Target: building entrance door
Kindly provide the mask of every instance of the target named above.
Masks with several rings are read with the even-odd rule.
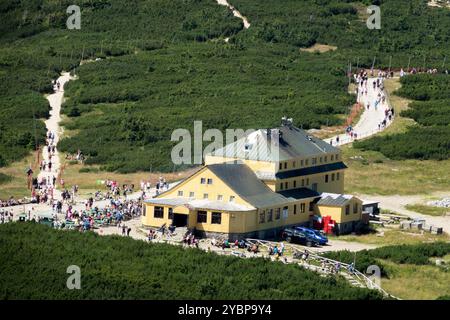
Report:
[[[188,215],[184,214],[180,214],[174,213],[173,224],[174,225],[177,227],[186,227],[188,224]]]

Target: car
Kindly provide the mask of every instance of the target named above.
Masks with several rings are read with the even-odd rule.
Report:
[[[296,228],[287,228],[285,229],[284,229],[281,235],[282,239],[290,243],[297,243],[305,245],[309,247],[317,245],[319,245],[319,243],[316,237],[312,237],[304,232]]]
[[[328,238],[321,231],[308,228],[304,227],[295,227],[295,229],[300,231],[304,233],[309,237],[313,239],[320,245],[326,245],[328,242]]]

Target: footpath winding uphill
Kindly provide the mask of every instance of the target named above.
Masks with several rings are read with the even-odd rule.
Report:
[[[389,126],[392,121],[386,121],[386,126],[379,128],[379,124],[386,118],[385,110],[391,108],[386,92],[378,88],[374,88],[372,84],[378,78],[368,78],[367,94],[362,94],[359,89],[357,101],[365,108],[357,124],[353,128],[353,132],[357,134],[357,139],[367,138],[383,130]],[[354,140],[351,136],[346,133],[343,133],[326,140],[329,141],[334,145],[344,145],[353,142]],[[385,103],[380,102],[376,108],[375,105],[379,94],[386,96]],[[369,109],[367,109],[367,105],[369,105]],[[337,138],[339,138],[339,142],[337,142]]]
[[[233,12],[234,16],[238,17],[238,18],[242,19],[242,20],[244,24],[244,28],[247,29],[250,27],[250,24],[247,18],[245,17],[237,10],[226,0],[216,0],[219,5],[227,6]]]
[[[47,132],[53,134],[53,145],[57,145],[60,137],[61,131],[59,124],[61,120],[60,112],[64,94],[64,85],[71,79],[70,73],[66,72],[61,75],[57,80],[60,86],[54,85],[54,93],[49,95],[47,98],[49,102],[51,110],[49,119],[45,121]],[[40,171],[38,175],[38,181],[42,181],[44,179],[52,181],[54,177],[58,178],[60,171],[60,161],[58,149],[56,148],[54,153],[52,154],[51,158],[47,148],[44,146],[42,153],[43,160],[48,164],[50,160],[52,164],[50,170],[47,165],[45,169]],[[54,186],[54,197],[59,199],[60,195],[60,192],[56,192],[56,183]]]

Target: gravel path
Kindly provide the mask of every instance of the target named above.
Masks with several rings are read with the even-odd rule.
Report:
[[[234,16],[239,18],[242,19],[242,20],[244,24],[244,28],[247,29],[250,27],[250,24],[247,18],[245,17],[237,10],[226,0],[216,0],[219,5],[227,6],[230,10],[232,10]]]
[[[413,211],[408,210],[404,207],[408,204],[425,203],[430,196],[418,195],[403,196],[397,195],[382,196],[378,195],[358,195],[360,198],[371,201],[376,201],[380,202],[380,208],[391,210],[400,214],[406,215],[412,218],[416,218],[425,219],[427,223],[428,223],[437,227],[442,227],[445,233],[450,233],[450,216],[441,217],[437,216],[424,215]],[[441,198],[450,196],[450,192],[438,192],[431,195],[432,196]]]
[[[359,92],[357,100],[364,108],[364,110],[358,122],[353,128],[353,132],[357,134],[357,139],[366,138],[376,134],[386,128],[382,128],[379,130],[378,126],[385,118],[385,109],[390,108],[388,97],[386,93],[377,88],[373,89],[372,82],[378,78],[368,78],[367,95],[361,95]],[[324,140],[332,143],[334,145],[344,145],[355,141],[348,134],[344,133],[339,135],[339,144],[335,144],[337,136],[330,138]],[[384,104],[380,103],[376,109],[375,106],[375,102],[379,93],[385,94],[386,100]],[[369,102],[370,106],[368,111],[366,106]],[[393,123],[388,121],[386,127]]]
[[[55,84],[54,88],[53,88],[55,92],[47,97],[51,108],[50,113],[50,118],[44,122],[48,131],[53,132],[55,136],[54,140],[54,144],[57,145],[61,134],[61,129],[59,125],[61,118],[60,112],[64,94],[64,86],[68,81],[72,79],[69,73],[65,72],[57,80],[60,84],[60,89],[58,90]],[[60,170],[60,159],[58,149],[55,149],[55,155],[51,158],[52,163],[52,167],[50,171],[47,169],[44,171],[39,172],[38,177],[39,182],[44,178],[52,178],[53,176],[58,177]],[[49,157],[47,148],[43,147],[42,156],[45,161],[48,162]],[[54,193],[54,197],[58,199],[61,197],[60,193],[55,188]]]

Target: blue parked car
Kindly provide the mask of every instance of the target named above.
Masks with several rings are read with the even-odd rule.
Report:
[[[320,245],[326,245],[328,242],[328,238],[321,232],[320,231],[304,227],[295,227],[295,229],[301,232],[302,232],[310,238],[314,239],[316,243],[317,243]]]

